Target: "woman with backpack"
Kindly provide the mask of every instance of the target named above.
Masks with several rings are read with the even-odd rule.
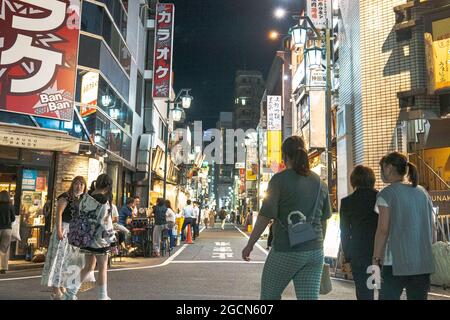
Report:
[[[69,237],[70,241],[80,247],[82,253],[85,253],[85,267],[81,270],[78,282],[72,288],[68,289],[64,297],[65,300],[77,300],[76,295],[82,282],[86,279],[89,274],[95,270],[95,266],[98,265],[98,300],[111,300],[107,292],[107,277],[108,255],[111,250],[111,245],[116,242],[112,220],[112,188],[113,180],[106,174],[101,174],[92,184],[88,195],[84,196],[79,205],[80,216],[87,219],[81,220],[84,224],[88,223],[88,230],[95,230],[90,236],[81,232],[86,226],[77,228],[73,220],[74,227],[70,229]],[[83,239],[78,238],[83,235]]]
[[[291,136],[285,140],[282,146],[283,159],[288,169],[274,175],[269,183],[268,190],[247,246],[242,251],[242,259],[250,262],[250,253],[271,220],[275,220],[273,227],[273,241],[272,246],[264,266],[261,283],[261,300],[280,300],[283,292],[289,283],[293,281],[297,298],[303,300],[317,300],[319,295],[324,259],[323,243],[326,229],[326,222],[331,216],[329,195],[327,186],[322,182],[319,176],[310,170],[308,155],[303,139],[297,136]],[[291,223],[302,227],[300,232],[296,235]]]
[[[86,180],[81,176],[77,176],[72,181],[68,191],[58,196],[57,200],[56,219],[53,233],[51,237],[42,275],[41,284],[45,286],[51,287],[53,292],[50,298],[53,300],[60,300],[65,292],[67,286],[65,273],[71,260],[75,255],[79,254],[79,250],[71,246],[68,241],[69,225],[72,219],[73,215],[77,213],[80,200],[87,190]]]

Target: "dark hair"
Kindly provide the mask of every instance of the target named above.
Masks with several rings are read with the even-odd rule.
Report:
[[[5,203],[9,204],[10,202],[10,196],[8,192],[4,190],[0,192],[0,203]]]
[[[140,196],[134,196],[134,199],[140,199]]]
[[[83,194],[86,193],[87,189],[87,184],[85,178],[81,176],[77,176],[72,180],[68,193],[70,197],[74,196],[73,192],[74,190],[74,186],[77,182],[82,183],[83,187],[84,186],[83,190]]]
[[[291,136],[285,140],[282,146],[282,151],[285,162],[289,159],[293,162],[293,168],[299,175],[306,176],[310,175],[309,159],[307,150],[305,148],[305,144],[302,138],[298,136]]]
[[[165,204],[163,203],[165,203],[163,198],[158,198],[157,201],[157,206],[161,206]]]
[[[126,200],[126,204],[127,206],[133,203],[134,203],[135,198],[131,197],[128,197]]]
[[[106,174],[102,174],[97,177],[97,180],[93,181],[89,192],[90,194],[97,189],[105,189],[107,190],[106,197],[107,197],[109,202],[111,203],[112,201],[112,186],[113,182],[111,178]]]
[[[165,205],[168,209],[172,209],[173,211],[170,200],[165,200]]]
[[[418,173],[417,169],[415,165],[409,162],[406,156],[398,152],[393,152],[383,157],[380,161],[380,165],[382,169],[383,164],[386,165],[390,164],[394,167],[399,175],[404,176],[408,175],[408,180],[412,183],[413,187],[417,187],[418,183]]]
[[[191,205],[191,200],[187,200],[187,205]]]
[[[371,168],[360,165],[359,165],[354,168],[354,169],[351,174],[350,179],[351,185],[354,189],[359,188],[369,188],[373,189],[375,185],[376,180],[374,172]]]

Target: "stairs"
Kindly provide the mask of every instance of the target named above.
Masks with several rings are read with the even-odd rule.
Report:
[[[409,155],[409,160],[417,166],[419,174],[419,184],[425,187],[429,191],[441,191],[450,190],[450,186],[442,179],[438,173],[434,171],[432,167],[426,163],[424,159],[417,153]]]

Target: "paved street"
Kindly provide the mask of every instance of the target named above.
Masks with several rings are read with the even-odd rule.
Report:
[[[262,246],[256,246],[252,254],[252,260],[249,264],[240,259],[241,251],[247,241],[246,235],[231,224],[226,225],[226,230],[222,231],[217,223],[216,228],[204,230],[194,244],[181,246],[170,258],[137,259],[132,262],[116,262],[109,273],[108,291],[112,299],[157,300],[250,300],[259,298],[260,281],[263,265],[267,252]],[[47,300],[49,296],[49,290],[40,286],[40,269],[30,271],[13,271],[4,276],[0,276],[0,300],[11,299],[40,299]],[[321,299],[346,300],[355,299],[353,282],[344,280],[333,280],[333,292],[326,296],[321,296]],[[79,294],[79,300],[96,300],[96,289]],[[437,295],[430,295],[430,299],[450,299],[450,292],[433,290]],[[283,299],[295,299],[293,287],[291,284],[284,294]],[[261,245],[265,245],[265,241],[261,241]]]

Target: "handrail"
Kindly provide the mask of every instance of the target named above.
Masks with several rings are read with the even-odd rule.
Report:
[[[427,164],[423,158],[417,153],[414,154],[414,156],[416,156],[429,171],[430,172],[432,173],[434,177],[448,189],[450,189],[450,185],[447,184],[446,181],[441,178],[434,170],[431,166]]]

